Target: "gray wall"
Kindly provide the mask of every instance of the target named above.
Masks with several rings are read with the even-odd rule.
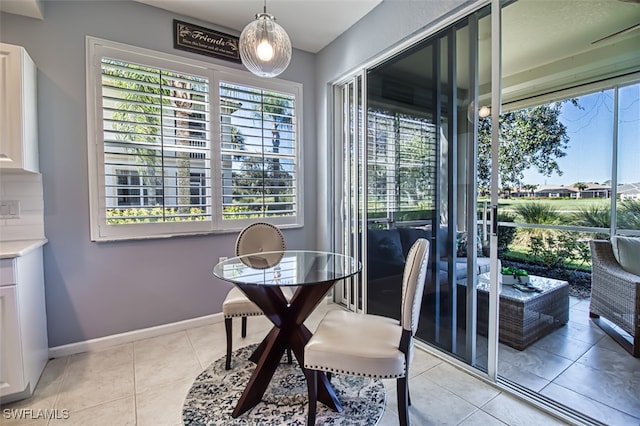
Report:
[[[230,286],[212,277],[211,269],[218,257],[231,255],[236,233],[192,237],[105,243],[90,243],[89,224],[85,82],[85,36],[89,35],[173,54],[235,66],[230,63],[172,49],[172,19],[176,18],[230,33],[234,31],[130,1],[46,1],[43,21],[4,13],[0,13],[0,41],[25,46],[38,67],[40,164],[44,185],[45,232],[49,242],[44,249],[49,346],[56,346],[220,312],[222,300]],[[328,157],[327,120],[329,83],[424,28],[465,2],[461,0],[418,1],[386,0],[317,55],[295,50],[291,64],[281,77],[304,84],[304,183],[305,227],[284,232],[290,248],[328,248],[333,197],[327,186],[332,160]]]
[[[240,68],[235,64],[173,49],[172,19],[176,18],[233,34],[234,31],[174,14],[142,4],[128,1],[45,1],[45,20],[38,20],[4,13],[0,14],[0,41],[25,46],[38,68],[38,96],[40,167],[43,176],[45,233],[49,241],[44,251],[49,346],[56,346],[207,315],[220,312],[222,302],[230,286],[212,277],[211,270],[218,257],[232,255],[236,233],[191,237],[104,243],[90,243],[89,224],[85,80],[85,36],[89,35],[173,54]],[[304,181],[305,227],[284,231],[290,248],[316,248],[317,146],[316,142],[315,55],[295,50],[291,65],[281,77],[304,84]]]
[[[330,237],[331,222],[322,218],[330,218],[333,206],[332,190],[328,187],[331,177],[332,153],[328,119],[331,109],[329,94],[331,87],[330,83],[362,67],[365,63],[374,60],[414,36],[428,31],[439,21],[464,7],[483,0],[384,0],[381,4],[320,52],[316,59],[317,123],[317,138],[319,145],[319,162],[328,166],[319,168],[318,180],[321,194],[327,194],[327,199],[318,207],[323,208],[317,228],[319,244],[326,248],[331,246]]]

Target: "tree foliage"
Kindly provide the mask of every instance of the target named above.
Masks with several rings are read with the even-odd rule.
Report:
[[[233,143],[247,154],[234,156],[234,161],[240,162],[240,169],[233,172],[233,194],[240,210],[226,209],[225,213],[233,213],[235,217],[240,217],[235,213],[247,211],[250,215],[259,212],[262,216],[266,210],[275,212],[290,210],[293,199],[290,189],[294,178],[281,163],[278,155],[281,148],[281,132],[290,132],[293,123],[292,102],[276,93],[265,91],[259,93],[247,95],[254,110],[252,114],[258,125],[264,129],[263,144],[263,151],[258,153],[247,149],[246,142],[247,137],[242,134],[241,130],[235,127],[231,129]],[[292,149],[289,145],[283,149]],[[271,147],[266,144],[268,140]]]
[[[505,113],[500,116],[499,176],[502,187],[518,187],[523,184],[524,172],[529,169],[534,168],[544,176],[550,176],[555,173],[559,176],[563,174],[556,160],[565,156],[569,138],[566,132],[566,127],[559,119],[563,102],[570,102],[577,106],[577,100],[572,99],[566,101],[553,103]],[[486,188],[490,187],[491,167],[491,117],[480,119],[478,133],[479,142],[478,151],[478,186]]]

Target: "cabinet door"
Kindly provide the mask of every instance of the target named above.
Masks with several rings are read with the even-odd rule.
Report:
[[[8,395],[23,391],[25,387],[24,374],[17,308],[16,285],[0,287],[0,392],[0,396]]]
[[[0,169],[17,170],[22,170],[30,172],[38,172],[37,121],[36,87],[37,71],[35,65],[25,50],[21,47],[0,42],[0,106]]]
[[[22,136],[17,132],[16,125],[20,119],[19,113],[21,109],[20,90],[20,70],[19,49],[14,46],[3,44],[0,47],[0,91],[3,95],[0,98],[0,163],[4,167],[20,166],[22,162],[22,154],[19,138]]]

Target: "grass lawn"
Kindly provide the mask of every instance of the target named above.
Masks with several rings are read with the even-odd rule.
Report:
[[[560,212],[576,212],[582,209],[587,209],[596,206],[604,208],[609,208],[611,204],[611,199],[591,198],[572,199],[568,198],[545,198],[541,199],[531,198],[511,198],[509,199],[499,199],[499,206],[502,212],[508,211],[512,211],[516,206],[528,203],[543,203],[551,205]],[[482,206],[482,200],[479,200],[479,206]]]

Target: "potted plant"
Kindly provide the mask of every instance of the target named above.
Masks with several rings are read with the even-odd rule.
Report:
[[[529,282],[529,275],[526,270],[515,267],[502,267],[501,270],[500,283],[509,285],[518,284],[522,284],[527,285]]]

